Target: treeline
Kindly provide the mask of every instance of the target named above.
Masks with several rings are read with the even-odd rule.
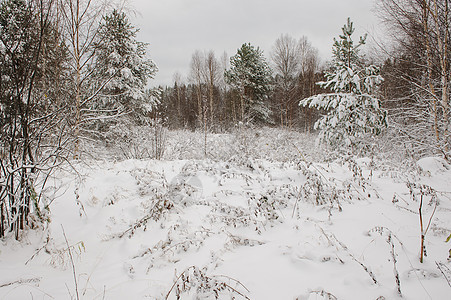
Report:
[[[192,55],[190,72],[182,82],[180,73],[175,75],[173,86],[164,88],[160,96],[160,103],[154,111],[169,128],[201,128],[213,131],[228,129],[240,123],[279,126],[311,131],[313,123],[327,111],[312,110],[309,106],[299,107],[299,101],[313,95],[331,92],[327,89],[322,89],[315,83],[325,80],[325,75],[334,63],[319,65],[317,52],[304,37],[297,41],[288,35],[282,35],[275,43],[268,57],[264,57],[260,49],[245,43],[230,60],[225,54],[219,60],[214,53],[198,51]],[[383,39],[388,41],[385,45],[380,43],[372,54],[364,57],[357,63],[362,66],[375,61],[384,81],[374,91],[376,97],[380,99],[382,108],[388,112],[388,134],[405,148],[406,154],[418,156],[436,154],[449,158],[451,143],[450,100],[451,68],[450,64],[451,48],[449,44],[451,19],[450,0],[384,0],[377,3],[377,13],[385,26]]]
[[[305,37],[296,40],[288,35],[282,35],[276,40],[268,61],[259,48],[249,44],[243,44],[236,54],[230,58],[225,54],[218,59],[213,51],[196,51],[192,56],[190,66],[190,73],[186,76],[188,80],[183,82],[181,74],[174,74],[174,85],[163,89],[160,96],[160,102],[154,113],[159,116],[169,128],[186,128],[193,129],[206,127],[210,131],[217,131],[226,130],[240,123],[257,125],[278,126],[310,131],[317,117],[317,112],[309,108],[302,108],[298,106],[299,100],[320,92],[320,88],[315,83],[323,79],[323,69],[320,63],[317,50],[313,47]]]

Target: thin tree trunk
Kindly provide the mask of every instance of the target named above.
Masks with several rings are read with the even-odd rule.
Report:
[[[180,124],[183,124],[182,119],[181,105],[180,92],[179,87],[177,83],[178,82],[175,82],[175,86],[176,98],[176,102],[175,106],[177,119]]]
[[[210,107],[210,127],[213,124],[214,120],[214,112],[213,114],[214,108],[212,107],[214,107],[213,103],[214,103],[213,97],[214,95],[214,91],[213,86],[214,88],[213,82],[210,82],[210,95],[209,93],[210,99],[210,103],[209,101]]]
[[[233,123],[236,123],[237,117],[236,107],[235,98],[234,100],[231,96],[230,100],[231,98],[231,103],[232,115],[232,119]]]
[[[207,154],[207,107],[206,103],[205,103],[204,108],[203,120],[204,122],[204,155],[206,158]],[[205,102],[206,102],[207,101],[203,101]]]
[[[424,259],[424,245],[425,235],[423,225],[422,209],[423,201],[423,195],[421,195],[419,209],[420,227],[420,263],[423,263]]]
[[[197,91],[198,109],[198,122],[201,127],[203,123],[203,119],[202,102],[202,96],[201,91],[202,93],[201,87],[200,78],[197,85]]]
[[[438,119],[437,97],[434,89],[432,77],[432,55],[429,38],[428,36],[429,32],[428,18],[429,14],[429,5],[426,0],[422,0],[422,7],[423,13],[422,20],[424,40],[426,48],[427,68],[427,73],[428,85],[429,91],[432,97],[433,105],[434,132],[434,135],[436,139],[437,144],[441,143],[440,142]]]
[[[80,6],[79,0],[77,0],[76,5],[75,28],[75,44],[73,45],[75,54],[76,66],[76,97],[75,101],[76,101],[75,110],[76,108],[75,117],[75,141],[74,158],[79,159],[79,148],[80,146],[79,135],[81,115],[81,81],[80,46],[79,33],[80,27],[79,10]]]
[[[245,112],[244,105],[244,96],[242,93],[240,96],[241,112],[241,122],[244,122],[244,116]]]
[[[434,15],[437,34],[437,42],[439,50],[440,59],[441,75],[441,81],[442,97],[441,102],[443,110],[444,130],[444,135],[445,141],[444,145],[446,154],[448,151],[448,127],[449,123],[448,116],[449,111],[448,96],[448,86],[447,65],[448,59],[447,55],[448,47],[448,37],[449,27],[448,18],[449,10],[448,1],[445,1],[445,14],[444,19],[446,20],[444,25],[443,42],[440,34],[439,19],[437,0],[434,0],[434,5],[435,15]]]
[[[0,238],[3,238],[5,235],[5,230],[4,226],[5,222],[4,209],[4,199],[6,198],[2,198],[0,205]],[[1,193],[3,192],[2,190]]]
[[[280,125],[283,129],[284,125],[283,110],[284,110],[283,103],[284,105],[284,100],[285,94],[284,96],[284,91],[282,88],[281,94],[276,96],[278,100],[278,104],[280,112]]]

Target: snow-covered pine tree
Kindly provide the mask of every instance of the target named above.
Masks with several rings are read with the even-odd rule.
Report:
[[[268,106],[267,99],[271,84],[271,76],[272,72],[262,52],[258,47],[256,48],[249,43],[245,43],[237,50],[237,54],[230,58],[231,68],[224,73],[226,82],[239,92],[240,97],[241,115],[240,117],[242,122],[255,122],[266,123],[271,122],[270,110]]]
[[[373,65],[365,66],[359,55],[359,48],[365,44],[366,36],[361,37],[356,46],[351,37],[355,30],[349,17],[342,29],[343,34],[338,39],[334,39],[332,67],[326,74],[326,81],[316,83],[325,89],[329,89],[333,93],[320,94],[301,100],[299,106],[308,106],[322,110],[327,113],[315,123],[315,128],[320,130],[319,140],[335,147],[344,145],[353,148],[364,145],[365,138],[379,135],[387,125],[386,113],[380,106],[380,100],[374,96],[377,86],[384,80],[379,74],[379,68]]]
[[[110,14],[104,16],[100,24],[98,36],[98,41],[96,44],[96,62],[94,71],[95,75],[94,78],[99,78],[104,79],[97,82],[104,84],[100,107],[103,105],[107,108],[115,107],[119,104],[129,111],[139,115],[147,110],[155,104],[146,95],[145,91],[147,80],[152,78],[157,71],[157,67],[151,59],[147,58],[146,53],[147,44],[136,40],[136,35],[138,30],[131,25],[125,13],[115,10]]]

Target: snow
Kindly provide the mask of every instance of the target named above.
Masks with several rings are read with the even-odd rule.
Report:
[[[78,175],[67,171],[58,172],[52,180],[62,195],[51,204],[51,222],[43,227],[27,231],[20,242],[9,238],[2,241],[0,247],[0,299],[61,299],[76,298],[75,272],[79,299],[166,299],[177,299],[177,289],[182,299],[216,299],[213,290],[217,290],[221,299],[245,299],[242,295],[252,299],[386,299],[400,299],[396,282],[397,273],[403,299],[445,299],[451,288],[435,263],[439,263],[449,279],[451,263],[447,259],[450,244],[444,243],[451,230],[451,189],[451,169],[445,160],[435,157],[427,157],[415,162],[420,169],[396,167],[394,163],[370,158],[348,159],[325,162],[314,146],[314,137],[267,129],[267,133],[262,131],[209,135],[210,150],[215,150],[214,157],[204,158],[193,150],[202,142],[202,133],[170,133],[165,160],[139,159],[117,160],[100,159],[77,164]],[[407,182],[432,186],[439,202],[426,235],[427,255],[423,264],[419,263],[420,232],[418,211],[419,203],[412,200]],[[426,224],[433,211],[433,205],[424,205],[423,212]],[[190,279],[184,288],[181,273]],[[433,198],[425,194],[425,200],[432,202]]]
[[[438,157],[426,157],[419,160],[418,160],[417,164],[420,169],[424,172],[432,175],[432,174],[436,175],[447,171],[451,169],[450,168],[449,164],[442,158]]]

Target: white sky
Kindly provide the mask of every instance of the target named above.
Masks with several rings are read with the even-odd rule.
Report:
[[[320,56],[323,60],[330,59],[333,40],[340,32],[348,17],[353,21],[356,28],[355,39],[366,32],[373,33],[378,22],[373,10],[375,0],[132,0],[128,2],[138,14],[130,20],[140,31],[138,35],[139,40],[150,44],[148,50],[149,55],[158,66],[159,71],[155,79],[150,82],[150,86],[163,85],[172,85],[174,72],[179,72],[185,80],[188,74],[191,57],[195,50],[214,50],[218,59],[225,51],[230,58],[241,45],[248,42],[261,48],[268,60],[271,49],[277,38],[282,34],[288,34],[297,39],[304,36],[319,50]]]

